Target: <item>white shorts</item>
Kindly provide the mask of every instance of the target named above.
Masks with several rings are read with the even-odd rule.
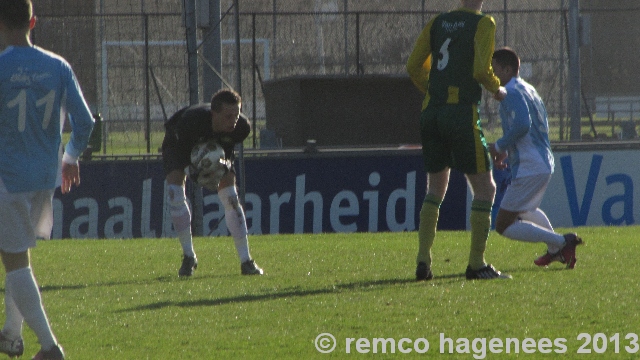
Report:
[[[50,239],[53,223],[53,218],[52,201],[54,189],[33,192],[9,193],[0,179],[0,250],[9,253],[19,253],[27,251],[28,249],[36,246],[36,238]]]
[[[540,174],[520,178],[512,179],[511,183],[507,188],[500,204],[500,209],[508,211],[521,213],[536,210],[540,205],[547,187],[551,178],[551,174]]]

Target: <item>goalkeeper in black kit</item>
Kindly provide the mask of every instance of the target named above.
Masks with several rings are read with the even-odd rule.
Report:
[[[191,215],[185,193],[185,183],[188,172],[193,181],[213,191],[217,191],[225,210],[225,220],[234,242],[241,264],[241,274],[246,275],[262,275],[263,271],[250,256],[245,213],[238,199],[235,171],[233,167],[235,144],[240,143],[248,136],[251,130],[250,122],[241,112],[241,96],[230,89],[223,89],[214,94],[210,104],[205,103],[183,108],[174,114],[165,124],[165,135],[162,145],[163,165],[166,176],[171,219],[183,250],[183,259],[178,276],[191,276],[197,267],[197,258],[194,250],[191,229]],[[224,151],[224,160],[211,165],[212,169],[202,168],[193,165],[190,157],[193,149],[203,143],[208,143],[210,147],[220,146]]]

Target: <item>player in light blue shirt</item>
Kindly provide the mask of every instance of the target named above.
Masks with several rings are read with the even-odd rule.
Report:
[[[30,248],[35,247],[37,237],[50,238],[53,223],[52,200],[55,187],[61,185],[62,194],[69,192],[72,186],[80,183],[78,158],[86,147],[94,122],[71,67],[62,57],[34,46],[30,40],[30,32],[35,25],[31,0],[0,0],[0,44],[6,46],[0,54],[0,226],[0,254],[6,271],[5,298],[6,321],[0,333],[0,351],[12,357],[23,355],[22,325],[25,321],[37,336],[40,348],[34,359],[64,359],[64,353],[51,329],[30,263]],[[67,117],[72,129],[71,137],[63,155],[61,141],[62,127]]]
[[[572,270],[576,264],[575,249],[583,241],[574,233],[562,235],[554,232],[552,225],[546,215],[539,207],[554,170],[554,160],[548,135],[548,118],[544,103],[534,87],[522,79],[519,75],[520,59],[511,48],[503,48],[495,51],[493,55],[492,66],[501,83],[507,89],[507,96],[500,104],[500,113],[503,135],[496,143],[489,146],[496,168],[504,168],[508,165],[511,175],[511,183],[504,194],[496,219],[496,231],[506,237],[516,240],[531,242],[543,242],[547,244],[547,252],[533,262],[539,266],[547,266],[555,260],[565,264]]]
[[[12,193],[56,188],[60,168],[59,161],[62,127],[67,113],[73,130],[71,138],[65,149],[67,163],[74,164],[87,146],[88,139],[93,127],[93,118],[83,97],[79,85],[69,64],[59,56],[35,46],[18,46],[10,45],[0,55],[0,100],[2,107],[0,111],[0,141],[4,144],[0,148],[0,176],[6,188]]]

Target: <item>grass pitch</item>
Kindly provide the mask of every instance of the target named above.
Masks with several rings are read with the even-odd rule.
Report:
[[[429,282],[414,282],[417,233],[377,233],[257,236],[250,237],[251,253],[267,275],[259,277],[241,276],[232,238],[195,238],[199,266],[193,277],[185,280],[176,277],[182,254],[176,239],[84,240],[41,241],[32,253],[32,261],[52,327],[70,359],[295,359],[388,356],[403,358],[497,359],[506,358],[542,359],[561,355],[565,358],[637,359],[640,328],[640,282],[636,266],[640,247],[637,227],[577,228],[587,245],[578,248],[578,263],[572,271],[555,262],[548,268],[538,268],[531,261],[544,252],[544,245],[510,241],[492,232],[486,254],[487,261],[513,276],[513,280],[467,281],[464,277],[469,247],[469,232],[439,232],[433,250],[435,279]],[[325,354],[316,350],[316,338],[323,333],[331,333],[337,341],[333,352]],[[25,328],[25,358],[35,354],[39,348],[32,330]],[[322,351],[332,347],[330,342],[317,340]]]

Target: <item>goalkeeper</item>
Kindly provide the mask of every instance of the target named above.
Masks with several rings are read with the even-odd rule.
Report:
[[[185,192],[186,170],[191,164],[191,152],[196,144],[213,140],[222,146],[229,164],[233,164],[235,144],[240,143],[249,135],[251,129],[249,120],[240,113],[241,105],[241,96],[230,89],[223,89],[214,94],[210,104],[199,104],[184,108],[175,113],[165,124],[165,135],[162,146],[163,162],[167,185],[171,219],[183,250],[183,259],[178,276],[191,276],[197,267],[197,258],[194,250],[191,229],[191,214],[187,202]],[[238,198],[235,172],[232,165],[222,178],[201,185],[217,192],[225,210],[225,220],[232,237],[241,262],[241,274],[246,275],[262,275],[263,271],[250,256],[245,215]],[[192,180],[197,181],[197,176],[192,175]]]

